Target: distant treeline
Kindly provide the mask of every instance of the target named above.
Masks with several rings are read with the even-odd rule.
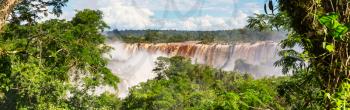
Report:
[[[252,42],[268,40],[278,40],[283,39],[283,38],[282,34],[280,34],[273,32],[259,32],[246,29],[237,29],[233,30],[229,30],[209,31],[189,31],[167,30],[114,30],[107,33],[110,39],[118,39],[128,43],[166,43],[173,42],[194,41],[201,41],[201,43],[227,43],[248,42]]]

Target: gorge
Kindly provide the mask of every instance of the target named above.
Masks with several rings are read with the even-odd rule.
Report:
[[[214,43],[206,44],[202,44],[196,41],[191,41],[175,43],[123,43],[119,41],[109,41],[108,43],[113,49],[108,55],[104,55],[111,61],[108,66],[117,76],[121,78],[121,82],[119,85],[119,97],[126,97],[128,94],[128,88],[153,78],[157,75],[151,71],[155,68],[155,62],[159,56],[160,57],[182,56],[187,58],[191,58],[193,63],[208,65],[217,68],[227,71],[237,71],[251,74],[253,77],[258,78],[269,76],[278,76],[282,75],[279,68],[274,67],[273,64],[278,58],[277,51],[278,53],[278,43],[271,41],[260,41],[252,43],[221,44]]]

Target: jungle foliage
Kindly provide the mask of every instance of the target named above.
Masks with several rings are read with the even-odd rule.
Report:
[[[276,2],[269,0],[265,7],[266,14],[261,14],[250,18],[248,27],[260,30],[274,30],[281,29],[289,31],[288,38],[282,41],[281,45],[285,50],[280,52],[282,59],[276,62],[276,66],[282,66],[285,73],[290,71],[294,74],[293,79],[298,80],[296,83],[299,87],[292,87],[293,83],[289,84],[290,88],[285,94],[300,94],[299,99],[303,102],[297,104],[304,108],[315,109],[345,109],[350,108],[350,98],[348,94],[350,88],[346,85],[349,85],[350,72],[349,39],[349,28],[350,18],[349,0],[276,0]],[[292,49],[292,48],[296,46],[303,48],[303,52],[298,52]],[[274,12],[279,12],[276,14],[272,13]],[[299,102],[301,101],[291,101],[294,102]],[[267,11],[268,9],[273,11]],[[298,84],[297,82],[303,82]]]
[[[179,57],[166,58],[160,57],[157,62],[157,66],[154,70],[158,75],[154,80],[150,80],[132,88],[128,97],[123,101],[122,108],[126,110],[133,109],[149,110],[170,109],[174,110],[185,109],[195,109],[200,110],[204,109],[233,110],[264,109],[283,109],[286,107],[284,98],[279,96],[277,91],[278,87],[282,81],[288,80],[288,78],[263,78],[255,81],[249,74],[241,74],[237,72],[228,72],[212,68],[204,65],[192,64],[190,59]]]
[[[70,21],[53,19],[40,23],[36,23],[28,25],[22,25],[14,23],[7,24],[0,36],[0,108],[3,109],[93,109],[112,109],[117,107],[119,103],[119,99],[113,94],[107,92],[101,95],[93,95],[95,88],[102,85],[108,85],[117,89],[118,78],[112,74],[110,70],[106,67],[107,61],[102,58],[102,54],[108,51],[109,47],[104,44],[105,38],[101,33],[107,26],[102,20],[102,14],[100,11],[88,10],[84,10],[78,12],[74,18]],[[81,80],[80,85],[73,82]]]
[[[165,43],[176,42],[195,41],[199,41],[202,43],[231,43],[248,42],[267,41],[265,40],[279,41],[283,38],[281,34],[271,31],[260,32],[258,31],[254,31],[247,29],[234,29],[233,30],[229,30],[207,31],[188,31],[166,30],[125,30],[121,31],[119,30],[115,30],[108,32],[109,38],[110,39],[117,39],[127,43]]]
[[[115,94],[106,92],[98,95],[94,94],[95,88],[101,86],[110,86],[116,89],[119,79],[106,68],[107,61],[101,56],[110,49],[105,43],[106,37],[101,34],[107,26],[102,20],[102,15],[101,11],[87,10],[79,11],[71,21],[53,19],[39,23],[40,17],[49,14],[60,15],[67,0],[22,0],[12,11],[7,23],[0,32],[0,109],[124,109],[255,109],[350,109],[350,75],[349,38],[350,9],[348,0],[278,0],[274,1],[268,0],[265,6],[265,14],[258,14],[254,17],[249,18],[247,28],[265,32],[254,32],[246,29],[222,31],[163,31],[151,30],[131,32],[127,31],[112,31],[110,39],[117,38],[129,43],[146,43],[179,42],[193,40],[205,43],[219,42],[223,43],[242,42],[251,42],[274,39],[266,36],[272,35],[271,31],[288,31],[288,38],[281,41],[281,47],[285,49],[279,53],[282,58],[274,64],[283,67],[283,73],[293,75],[288,77],[253,79],[250,75],[234,72],[228,72],[216,69],[203,65],[191,64],[191,60],[181,57],[166,58],[160,57],[156,63],[157,67],[153,71],[159,75],[155,78],[132,88],[129,96],[121,101]],[[293,50],[295,46],[302,47],[302,52]]]

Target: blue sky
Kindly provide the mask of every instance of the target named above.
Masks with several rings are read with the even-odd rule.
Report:
[[[165,29],[188,30],[214,30],[233,29],[245,27],[247,18],[255,13],[263,13],[263,4],[266,0],[71,0],[64,9],[64,13],[62,18],[69,19],[77,12],[74,10],[81,10],[87,8],[101,10],[104,14],[104,19],[112,28],[116,28],[121,30],[126,29]]]

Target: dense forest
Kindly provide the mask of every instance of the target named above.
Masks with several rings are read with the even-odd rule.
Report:
[[[130,95],[122,102],[122,109],[150,109],[154,110],[163,109],[194,109],[198,110],[205,109],[222,109],[226,110],[239,109],[267,109],[271,108],[282,109],[286,107],[290,108],[288,104],[286,103],[287,99],[278,95],[278,89],[284,89],[278,87],[282,82],[288,80],[288,77],[272,78],[266,78],[255,80],[248,74],[241,74],[237,72],[228,72],[212,68],[208,66],[193,64],[191,64],[191,60],[181,57],[176,57],[168,58],[160,57],[157,62],[157,66],[154,70],[157,74],[156,78],[133,88],[130,93]]]
[[[264,41],[268,40],[275,41],[279,41],[283,39],[284,38],[282,32],[266,31],[257,31],[249,29],[237,29],[229,30],[207,31],[188,31],[166,30],[123,30],[119,31],[117,29],[106,33],[108,34],[109,39],[115,39],[120,40],[127,43],[168,43],[173,42],[196,41],[201,41],[201,43],[230,43],[249,42]]]
[[[109,38],[102,33],[109,27],[102,19],[104,14],[100,11],[87,9],[79,11],[72,20],[61,20],[55,19],[39,22],[41,15],[53,14],[59,16],[68,0],[0,0],[0,109],[9,110],[63,110],[70,109],[74,110],[97,109],[113,110],[118,109],[126,110],[191,109],[245,110],[266,109],[325,109],[346,110],[350,108],[350,36],[349,38],[350,9],[348,0],[269,0],[265,5],[265,14],[258,14],[249,18],[247,28],[260,32],[252,32],[244,29],[227,31],[197,32],[147,30],[143,31],[119,31],[107,32],[112,36],[129,43],[142,42],[158,43],[163,42],[178,42],[192,40],[199,40],[205,43],[217,41],[246,41],[269,40],[270,31],[288,31],[288,37],[280,42],[281,46],[284,50],[280,51],[281,59],[275,62],[275,66],[283,67],[283,72],[288,75],[281,77],[271,77],[255,79],[248,74],[224,71],[203,65],[192,64],[190,59],[176,56],[171,58],[159,57],[153,71],[157,74],[156,78],[140,84],[132,88],[129,95],[124,99],[118,98],[117,93],[107,92],[100,94],[94,93],[99,86],[107,86],[118,91],[119,78],[112,73],[106,66],[108,62],[102,55],[112,49],[104,42]],[[304,50],[300,52],[293,50],[293,46],[300,46]],[[249,36],[255,34],[256,37]]]

